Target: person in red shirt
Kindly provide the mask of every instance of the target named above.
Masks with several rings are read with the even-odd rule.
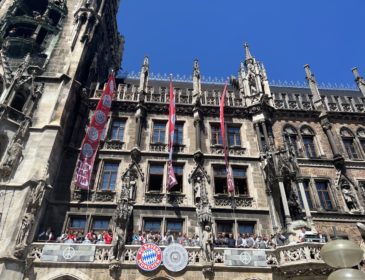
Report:
[[[104,232],[103,236],[105,244],[111,244],[112,240],[113,239],[111,230],[107,231],[109,232]]]

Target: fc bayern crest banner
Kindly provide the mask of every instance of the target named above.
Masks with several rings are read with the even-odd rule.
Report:
[[[224,112],[225,98],[227,87],[227,83],[226,83],[223,91],[220,103],[220,118],[221,134],[224,152],[225,161],[227,178],[227,188],[230,193],[234,192],[234,183],[231,169],[230,168],[228,162],[228,151],[225,133],[225,127]]]
[[[174,136],[175,126],[176,116],[175,99],[171,77],[170,79],[170,95],[169,114],[168,131],[169,135],[168,142],[169,155],[168,164],[168,175],[167,186],[167,190],[170,190],[173,186],[177,185],[177,181],[174,172],[172,162],[172,156],[174,140]]]
[[[99,101],[88,128],[86,134],[82,143],[81,150],[76,166],[75,184],[78,188],[87,190],[90,189],[90,181],[94,163],[103,130],[107,121],[108,116],[111,108],[112,100],[115,89],[115,78],[113,73],[109,77],[107,84]]]

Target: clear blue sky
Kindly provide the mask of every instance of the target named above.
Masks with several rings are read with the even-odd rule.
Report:
[[[121,0],[118,16],[118,29],[125,37],[125,51],[122,64],[123,70],[128,72],[139,71],[145,54],[150,57],[150,70],[154,73],[167,73],[191,75],[194,57],[199,59],[201,72],[205,76],[227,77],[237,73],[240,61],[244,59],[243,42],[248,42],[253,55],[265,64],[270,80],[304,81],[304,64],[309,63],[319,82],[344,83],[352,84],[354,80],[351,71],[352,66],[358,66],[361,74],[365,77],[365,0],[359,0],[230,0]]]

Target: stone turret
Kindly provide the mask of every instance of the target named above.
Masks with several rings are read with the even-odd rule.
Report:
[[[365,98],[365,81],[363,77],[361,76],[360,75],[358,70],[357,67],[354,67],[352,70],[353,73],[355,77],[355,81],[364,98]]]

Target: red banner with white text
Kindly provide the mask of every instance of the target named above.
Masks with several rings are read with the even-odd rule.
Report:
[[[224,109],[225,103],[225,98],[227,87],[227,83],[226,83],[223,91],[220,103],[220,118],[221,134],[224,152],[225,163],[226,167],[227,181],[227,188],[229,193],[235,192],[234,191],[234,184],[231,167],[229,167],[228,160],[228,151],[226,138],[225,131]]]
[[[78,188],[88,190],[90,189],[90,181],[93,169],[94,162],[102,134],[107,121],[111,106],[115,88],[115,78],[113,73],[109,77],[107,84],[99,101],[90,123],[83,141],[81,147],[81,151],[76,165],[75,184]]]

